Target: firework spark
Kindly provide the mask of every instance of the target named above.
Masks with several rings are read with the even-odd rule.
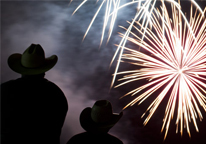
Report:
[[[158,94],[152,103],[151,103],[142,117],[147,116],[143,124],[146,125],[164,99],[169,96],[169,97],[165,111],[162,128],[162,133],[165,129],[165,139],[168,133],[170,123],[174,116],[174,113],[177,109],[176,126],[176,132],[180,131],[181,135],[183,134],[183,129],[186,128],[188,135],[191,136],[190,132],[189,123],[193,123],[198,133],[197,119],[202,120],[203,118],[200,108],[200,105],[206,112],[206,77],[205,79],[206,71],[206,21],[204,17],[197,9],[193,15],[194,7],[191,6],[190,16],[189,21],[185,21],[181,11],[171,2],[172,15],[170,15],[164,3],[160,10],[156,9],[153,10],[150,21],[151,21],[153,25],[152,29],[142,27],[142,24],[137,21],[134,21],[130,24],[137,33],[130,30],[126,39],[134,44],[138,47],[141,47],[141,51],[121,46],[122,52],[120,59],[121,62],[128,62],[138,68],[134,70],[115,73],[115,75],[125,75],[118,81],[124,81],[115,87],[118,87],[131,82],[142,80],[146,80],[146,83],[127,93],[125,96],[131,95],[136,97],[122,109],[124,109],[137,103],[140,104],[150,97],[153,93],[158,93]],[[125,33],[120,35],[125,39]],[[203,12],[203,15],[206,11],[206,7]],[[141,39],[144,34],[144,40]],[[141,28],[146,30],[142,31]],[[125,28],[125,30],[129,30]]]

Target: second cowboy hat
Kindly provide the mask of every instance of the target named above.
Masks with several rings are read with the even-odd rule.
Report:
[[[8,64],[11,69],[16,72],[25,75],[34,75],[43,73],[51,69],[56,63],[58,59],[56,55],[53,55],[47,58],[45,58],[45,54],[43,48],[38,44],[31,44],[24,52],[23,54],[16,53],[11,55],[8,59]]]
[[[112,111],[112,107],[110,102],[106,100],[98,100],[100,101],[96,101],[92,108],[88,107],[83,110],[80,115],[80,123],[83,128],[88,132],[100,132],[104,133],[109,131],[109,129],[113,127],[119,120],[122,117],[123,113],[122,111],[120,114],[113,113]]]

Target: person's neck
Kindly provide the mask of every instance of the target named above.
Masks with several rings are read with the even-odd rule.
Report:
[[[21,75],[22,78],[29,78],[33,79],[40,78],[44,78],[45,74],[46,73],[40,73],[42,74],[32,75]]]

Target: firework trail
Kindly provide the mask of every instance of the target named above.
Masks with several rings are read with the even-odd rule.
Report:
[[[137,3],[137,12],[135,17],[134,20],[139,20],[143,19],[142,24],[143,29],[144,27],[144,31],[150,24],[150,28],[152,27],[151,18],[151,13],[154,11],[157,0],[131,0],[128,2],[125,1],[127,0],[124,0],[122,5],[120,4],[121,0],[101,0],[101,3],[98,9],[94,15],[87,29],[83,38],[83,40],[84,40],[89,31],[97,16],[104,4],[106,4],[104,19],[103,27],[102,30],[102,34],[101,38],[100,45],[102,44],[107,26],[110,25],[109,28],[108,37],[107,42],[108,42],[112,34],[115,22],[117,17],[118,11],[124,7]],[[76,13],[88,0],[83,0],[80,4],[74,11],[72,15]],[[164,1],[167,1],[176,5],[180,10],[180,5],[174,0],[161,0],[164,4]],[[203,11],[195,1],[196,0],[190,0],[198,9],[203,15]],[[145,30],[144,33],[142,37],[142,41],[143,39],[145,34]],[[70,4],[73,1],[75,0],[70,0]],[[109,21],[110,19],[110,23],[109,25]],[[132,23],[130,27],[132,27]],[[96,1],[99,2],[99,0]]]
[[[100,47],[101,46],[105,33],[106,28],[109,22],[111,16],[111,18],[110,25],[108,34],[108,38],[107,42],[108,42],[112,34],[112,33],[114,26],[115,21],[117,17],[118,9],[120,5],[120,1],[122,0],[102,0],[102,1],[97,11],[93,17],[93,18],[90,23],[87,29],[83,38],[83,40],[84,40],[92,25],[97,16],[101,9],[104,4],[106,3],[106,7],[105,11],[104,20],[103,26],[101,39],[100,43]],[[85,5],[83,4],[89,0],[84,0],[75,10],[73,13],[74,14],[78,9],[82,7],[82,5]],[[112,16],[111,14],[112,12]],[[98,3],[98,0],[97,1]]]
[[[152,29],[142,27],[141,23],[137,21],[132,23],[134,32],[130,28],[129,33],[132,36],[127,36],[127,40],[139,47],[141,47],[141,52],[134,48],[121,47],[124,51],[121,56],[121,62],[128,62],[138,69],[127,71],[119,72],[115,75],[125,75],[118,81],[124,81],[115,87],[118,87],[131,82],[142,80],[146,80],[148,82],[125,94],[123,97],[129,95],[136,97],[122,109],[124,109],[135,104],[140,104],[150,97],[153,93],[158,93],[153,101],[142,116],[142,117],[146,116],[144,123],[146,125],[155,112],[162,101],[168,98],[165,114],[163,119],[162,132],[165,130],[165,140],[169,129],[170,123],[173,118],[175,110],[177,111],[176,124],[176,132],[180,131],[181,135],[183,134],[183,129],[186,128],[188,135],[191,136],[190,132],[189,123],[193,123],[198,133],[197,119],[201,120],[203,119],[200,106],[206,111],[206,67],[206,21],[204,17],[197,9],[193,15],[194,7],[191,6],[190,16],[189,21],[186,21],[183,17],[182,12],[173,4],[171,4],[172,12],[171,17],[165,6],[164,3],[160,10],[156,9],[152,12],[150,21],[153,23]],[[124,38],[125,34],[120,35]],[[205,7],[203,14],[205,13],[206,9]],[[144,40],[141,39],[144,34]],[[141,28],[146,30],[142,31]]]

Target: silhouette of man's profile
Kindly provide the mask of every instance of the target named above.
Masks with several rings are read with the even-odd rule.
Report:
[[[31,44],[24,52],[23,54],[12,54],[8,59],[8,65],[13,71],[18,73],[22,75],[21,77],[15,80],[11,80],[1,84],[1,139],[2,144],[12,144],[16,143],[23,144],[60,144],[60,139],[61,129],[63,125],[68,109],[67,99],[61,89],[56,85],[50,81],[44,78],[46,72],[52,68],[56,64],[58,59],[56,55],[52,55],[51,57],[45,58],[45,54],[43,48],[38,44]]]
[[[92,108],[88,107],[83,110],[80,115],[80,123],[82,127],[87,131],[73,136],[67,143],[68,144],[115,144],[123,144],[123,142],[119,139],[116,137],[109,134],[108,132],[119,120],[122,117],[123,113],[117,114],[112,112],[112,107],[111,103],[107,100],[99,100],[95,102]]]

